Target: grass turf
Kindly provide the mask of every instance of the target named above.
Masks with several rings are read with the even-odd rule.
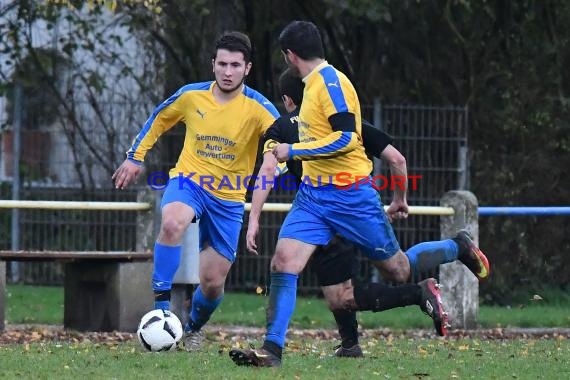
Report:
[[[553,295],[545,295],[542,300],[537,301],[530,295],[513,306],[481,306],[479,310],[479,325],[484,328],[503,327],[570,327],[570,298]],[[19,285],[8,285],[6,317],[7,323],[24,323],[63,324],[63,288]],[[233,293],[226,293],[224,300],[209,323],[251,326],[265,326],[265,309],[267,297],[255,294]],[[385,327],[397,330],[403,330],[413,328],[431,328],[432,324],[431,320],[421,312],[416,305],[377,313],[359,313],[358,318],[360,325],[365,328],[376,328]],[[293,328],[335,328],[335,323],[323,300],[319,298],[305,298],[299,297],[291,323]]]
[[[367,379],[375,378],[416,379],[458,378],[489,379],[555,379],[570,378],[570,342],[566,339],[545,340],[527,339],[520,340],[428,339],[393,338],[363,342],[366,357],[362,359],[341,359],[333,357],[329,342],[312,339],[291,339],[283,357],[283,365],[280,369],[236,367],[228,356],[229,345],[239,343],[225,340],[209,342],[200,353],[173,352],[147,353],[134,341],[112,344],[77,343],[73,344],[55,342],[19,345],[0,346],[0,377],[4,379],[20,379],[24,378],[45,379],[59,378],[64,379],[89,378],[114,379],[187,379],[191,378],[208,379]]]

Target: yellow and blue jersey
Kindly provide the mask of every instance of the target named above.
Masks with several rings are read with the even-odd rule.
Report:
[[[291,145],[290,153],[293,159],[303,160],[303,170],[304,178],[309,178],[311,186],[317,186],[330,183],[343,186],[356,182],[358,177],[362,178],[369,175],[372,169],[372,164],[365,154],[361,136],[361,112],[357,93],[349,79],[342,73],[324,61],[303,79],[305,83],[303,99],[299,115],[299,143]],[[354,115],[356,127],[356,132],[341,131],[334,131],[329,121],[329,117],[341,113],[350,113]]]
[[[184,145],[176,165],[169,173],[170,178],[184,176],[221,199],[244,202],[249,178],[254,168],[259,139],[280,115],[274,105],[258,92],[244,85],[243,92],[226,104],[219,104],[215,99],[213,93],[214,81],[190,84],[182,87],[173,95],[157,107],[134,140],[126,156],[131,160],[141,162],[160,136],[179,122],[183,122],[186,126]]]

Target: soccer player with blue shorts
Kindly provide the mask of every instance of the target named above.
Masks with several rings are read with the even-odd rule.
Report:
[[[335,357],[362,357],[363,353],[359,343],[356,311],[369,310],[375,312],[411,305],[419,305],[421,309],[433,319],[436,332],[442,336],[446,334],[447,318],[442,305],[437,281],[431,277],[416,284],[408,284],[393,286],[381,283],[364,283],[358,280],[359,266],[354,245],[337,233],[326,246],[319,246],[311,258],[310,263],[330,309],[335,319],[342,342],[335,349]],[[259,229],[259,220],[261,211],[273,184],[289,189],[293,183],[297,188],[303,181],[301,161],[288,160],[285,167],[276,168],[277,162],[270,149],[265,147],[260,173],[270,178],[260,179],[253,193],[252,206],[248,220],[248,228],[246,236],[247,250],[258,255],[256,239]],[[392,138],[363,120],[362,125],[362,137],[366,154],[379,158],[389,165],[392,176],[400,181],[399,186],[394,186],[394,199],[386,211],[390,219],[401,219],[407,217],[408,208],[406,197],[407,170],[405,157],[392,145]],[[304,85],[300,78],[292,74],[288,68],[279,78],[279,89],[287,114],[281,116],[266,132],[264,136],[265,145],[270,145],[274,142],[293,144],[299,142],[298,123],[299,108],[302,103]],[[273,179],[271,174],[276,171],[282,175],[277,179]]]
[[[306,86],[299,115],[299,144],[272,144],[272,152],[279,163],[292,159],[303,161],[303,174],[310,179],[298,191],[292,207],[282,226],[271,266],[271,281],[267,320],[267,330],[262,348],[249,350],[235,349],[229,354],[237,365],[280,366],[288,324],[295,307],[297,279],[317,246],[327,244],[336,233],[355,243],[380,271],[384,278],[399,282],[408,281],[412,273],[426,271],[440,264],[460,260],[481,280],[489,276],[489,265],[485,256],[475,245],[468,234],[462,232],[454,239],[418,244],[404,253],[400,248],[378,196],[369,179],[372,165],[365,155],[362,139],[360,107],[356,92],[348,78],[325,60],[321,37],[317,28],[312,22],[294,21],[286,26],[279,37],[281,49],[290,68],[297,69]]]
[[[157,107],[134,140],[125,160],[113,175],[116,188],[125,188],[140,173],[145,156],[162,134],[179,122],[186,124],[184,145],[176,165],[169,173],[170,178],[161,202],[162,214],[160,231],[154,249],[154,265],[152,284],[155,296],[155,308],[168,310],[172,281],[180,263],[182,239],[185,231],[194,218],[199,219],[200,260],[199,276],[200,282],[193,295],[189,321],[185,328],[184,344],[187,350],[199,349],[203,336],[201,329],[222,300],[226,277],[235,259],[244,210],[245,195],[255,163],[259,139],[279,116],[277,109],[263,95],[243,84],[251,68],[251,43],[247,36],[238,32],[226,32],[216,41],[212,62],[215,80],[185,85]]]

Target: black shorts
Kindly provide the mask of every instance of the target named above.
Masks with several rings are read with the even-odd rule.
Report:
[[[333,285],[344,282],[358,275],[359,269],[358,250],[352,243],[339,235],[335,235],[327,245],[318,247],[313,255],[310,263],[312,271],[317,275],[319,286],[326,286]]]

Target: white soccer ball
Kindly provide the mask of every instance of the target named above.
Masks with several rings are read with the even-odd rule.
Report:
[[[142,317],[138,327],[137,334],[138,339],[141,344],[146,350],[154,352],[174,350],[182,337],[183,333],[182,325],[178,317],[172,312],[165,310],[156,309],[149,312]]]

